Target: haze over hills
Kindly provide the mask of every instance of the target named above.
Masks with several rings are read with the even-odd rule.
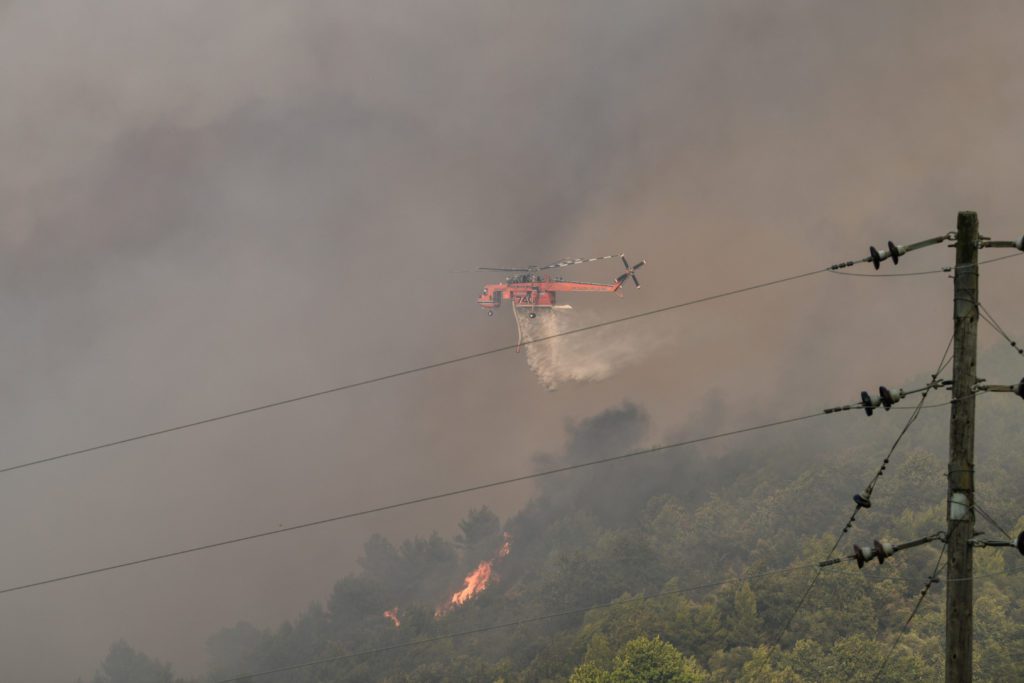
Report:
[[[930,681],[942,676],[942,592],[927,596],[905,635],[899,635],[940,554],[941,543],[909,550],[859,570],[852,561],[826,569],[788,630],[781,632],[811,578],[854,508],[851,494],[861,492],[910,414],[896,410],[869,417],[857,410],[722,442],[713,450],[693,446],[539,479],[531,502],[504,521],[486,507],[470,509],[451,538],[437,534],[393,541],[374,534],[364,545],[359,571],[338,580],[331,592],[282,625],[240,623],[209,638],[210,670],[200,681],[216,681],[322,659],[334,661],[252,679],[295,683],[360,680],[601,681],[642,638],[656,637],[682,653],[677,665],[685,681],[816,681],[833,679],[841,670],[849,681]],[[913,425],[874,492],[872,508],[862,511],[837,553],[849,556],[853,544],[915,540],[944,528],[948,405],[941,390]],[[976,553],[979,632],[975,658],[979,680],[1015,680],[1024,674],[1012,651],[1024,638],[1021,620],[1024,559],[1013,549],[990,549]],[[1004,394],[981,396],[979,503],[1005,528],[1019,529],[1022,515],[1015,495],[1024,481],[1017,459],[1018,397]],[[650,419],[641,406],[628,402],[568,426],[564,450],[536,459],[540,468],[575,464],[643,448],[650,437]],[[1017,355],[998,347],[985,356],[986,373],[1000,377],[1024,371]],[[999,528],[981,519],[986,538],[1002,538]],[[782,649],[761,669],[769,647],[778,637]],[[696,436],[706,428],[696,421],[681,431]],[[927,379],[913,376],[904,386]],[[126,657],[118,650],[107,661]]]
[[[977,210],[984,235],[1012,240],[1024,232],[1024,40],[1024,6],[1012,3],[695,0],[566,0],[556,3],[461,0],[275,0],[46,2],[0,0],[0,448],[1,468],[514,344],[517,330],[507,306],[489,318],[475,301],[489,278],[473,269],[626,253],[632,264],[646,258],[640,290],[559,298],[582,323],[624,317],[866,256],[868,247],[946,234],[962,210]],[[604,453],[803,415],[931,370],[948,340],[952,301],[947,275],[870,278],[824,274],[638,319],[542,355],[504,352],[0,474],[0,590],[523,474]],[[123,663],[168,662],[185,679],[209,677],[207,638],[238,622],[251,624],[219,641],[217,667],[248,667],[357,646],[334,631],[365,623],[366,642],[391,642],[418,630],[402,611],[420,609],[425,632],[535,614],[579,600],[662,590],[673,577],[699,579],[819,555],[805,548],[842,522],[834,519],[894,434],[900,411],[865,421],[849,413],[703,444],[694,450],[485,490],[0,595],[0,679],[31,683],[89,679],[113,642]],[[615,636],[607,621],[607,649],[569,617],[437,646],[423,663],[404,653],[343,665],[410,676],[420,664],[450,666],[459,652],[490,676],[508,655],[512,672],[565,677],[593,647],[594,677],[636,657],[662,658],[692,672],[740,671],[751,644],[770,639],[801,572],[750,582],[758,618],[700,641],[682,639],[690,626],[666,625],[660,642]],[[984,266],[980,297],[1005,327],[1017,334],[1021,259]],[[472,550],[455,544],[460,522],[486,506],[512,538],[505,558],[501,534]],[[905,595],[889,584],[856,604],[879,606],[879,637],[890,637],[903,612],[881,610],[882,597],[912,595],[929,569],[921,565]],[[952,251],[941,245],[910,254],[886,275],[949,267]],[[796,637],[841,641],[855,626],[797,622],[781,644],[789,657]],[[915,424],[907,454],[944,455],[944,425],[921,430],[936,409]],[[724,587],[684,596],[702,615],[729,622]],[[623,271],[613,259],[573,267],[581,279],[609,283]],[[489,573],[486,590],[434,620],[439,605]],[[339,579],[391,602],[361,606],[333,593]],[[686,522],[675,540],[651,526],[663,511]],[[377,580],[359,561],[391,556],[378,535],[399,557]],[[777,495],[814,511],[813,520],[772,505]],[[878,534],[918,531],[913,519],[877,527]],[[1009,414],[994,430],[1011,448],[1014,419]],[[284,621],[328,634],[281,635]],[[652,561],[621,563],[620,543]],[[1007,526],[1018,516],[1011,497],[998,512]],[[267,643],[266,661],[246,652],[254,639]],[[864,524],[895,511],[881,499]],[[933,638],[913,647],[928,667]],[[311,601],[322,604],[322,617],[299,617]],[[353,619],[329,616],[331,599]],[[990,470],[1016,482],[1010,465]],[[983,325],[983,347],[999,339]]]

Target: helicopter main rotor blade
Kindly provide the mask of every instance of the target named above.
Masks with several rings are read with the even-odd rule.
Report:
[[[564,267],[572,265],[576,265],[621,257],[623,255],[619,254],[617,255],[613,255],[585,258],[567,258],[551,264],[535,267],[536,270],[541,270]]]
[[[584,258],[566,258],[551,264],[539,266],[532,265],[524,268],[477,267],[477,270],[482,271],[506,272],[519,273],[531,273],[549,269],[560,268],[570,266],[617,258],[621,258],[628,271],[629,266],[623,254],[616,255],[612,255]]]

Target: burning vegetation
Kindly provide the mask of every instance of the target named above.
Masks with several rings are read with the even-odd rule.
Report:
[[[503,544],[491,559],[481,561],[476,568],[465,577],[463,584],[463,588],[453,594],[448,601],[439,606],[435,611],[435,617],[439,618],[447,614],[457,606],[464,604],[486,589],[491,583],[499,581],[499,577],[494,568],[495,562],[508,556],[510,552],[511,536],[505,531]]]
[[[383,614],[383,616],[390,620],[396,628],[400,627],[401,623],[398,614],[398,608],[397,606],[389,610],[386,610]]]

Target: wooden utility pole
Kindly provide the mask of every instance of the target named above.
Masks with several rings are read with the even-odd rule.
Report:
[[[948,476],[946,606],[946,650],[945,679],[947,683],[969,683],[972,679],[973,578],[974,492],[974,440],[975,400],[973,392],[977,380],[978,268],[979,222],[975,212],[962,212],[958,214],[954,290],[953,379]]]

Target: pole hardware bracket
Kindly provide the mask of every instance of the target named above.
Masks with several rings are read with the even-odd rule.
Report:
[[[1021,555],[1024,555],[1024,530],[1015,539],[1007,540],[995,540],[979,539],[971,540],[970,543],[975,547],[1012,547],[1018,550]]]
[[[984,237],[980,237],[978,247],[981,248],[1013,248],[1019,251],[1024,251],[1024,235],[1014,240],[993,240]]]
[[[1020,382],[1008,385],[999,385],[979,384],[974,387],[974,392],[979,393],[983,391],[997,393],[1012,393],[1024,400],[1024,377]]]

